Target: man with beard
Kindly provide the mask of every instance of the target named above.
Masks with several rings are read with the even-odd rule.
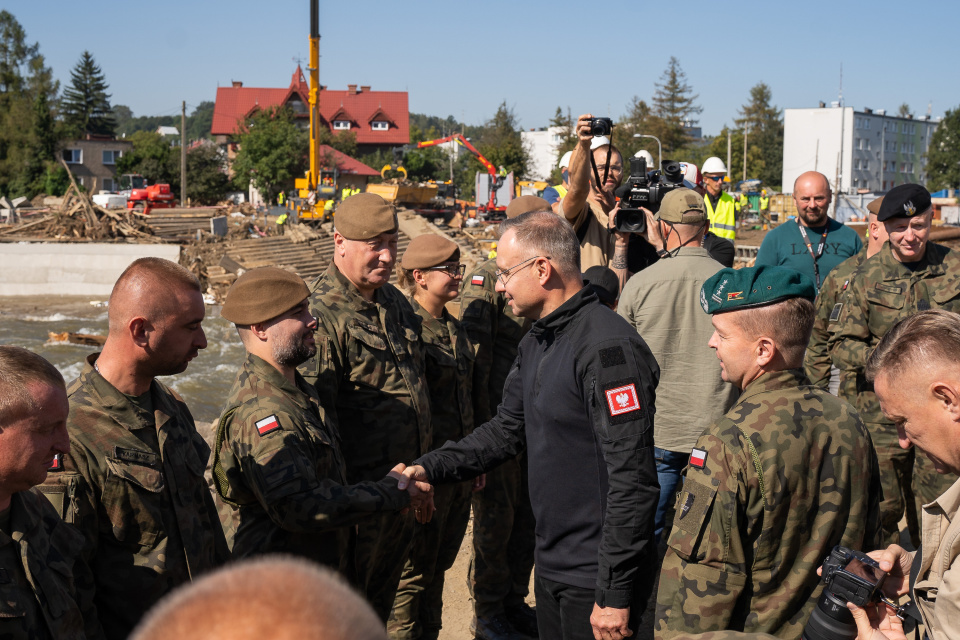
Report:
[[[213,471],[218,506],[227,541],[235,558],[274,552],[294,553],[337,569],[347,546],[349,525],[379,510],[398,510],[410,504],[409,494],[396,488],[402,464],[381,479],[348,486],[338,433],[331,425],[313,386],[307,383],[295,368],[316,354],[314,332],[318,323],[308,310],[309,289],[300,277],[275,266],[246,271],[230,288],[220,314],[234,324],[248,354],[228,398],[216,431]]]
[[[793,195],[798,213],[797,219],[778,226],[766,235],[757,254],[756,265],[784,266],[805,274],[812,280],[819,291],[827,274],[835,267],[860,251],[863,244],[858,234],[838,221],[828,217],[832,194],[827,177],[811,170],[800,175],[795,182]]]
[[[207,344],[201,325],[205,311],[199,282],[187,269],[161,258],[144,258],[134,261],[119,277],[109,299],[109,333],[101,353],[89,356],[79,378],[68,386],[70,452],[54,462],[42,491],[53,496],[62,517],[84,535],[83,557],[94,573],[97,612],[107,639],[125,639],[145,612],[169,591],[226,561],[228,553],[204,472],[210,452],[181,397],[154,378],[181,373]]]

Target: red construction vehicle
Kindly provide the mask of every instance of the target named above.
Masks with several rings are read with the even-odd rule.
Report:
[[[160,208],[172,208],[176,206],[174,196],[168,184],[161,184],[147,185],[145,178],[138,174],[123,174],[119,181],[119,193],[127,195],[127,208],[145,214],[149,214],[151,209]]]

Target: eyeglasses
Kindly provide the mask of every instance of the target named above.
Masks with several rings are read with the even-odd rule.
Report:
[[[423,270],[433,270],[446,272],[449,277],[453,278],[464,277],[466,266],[465,264],[458,264],[456,265],[442,265],[428,268]]]
[[[719,182],[724,180],[724,176],[720,175],[722,176],[702,176],[707,180],[711,180]]]
[[[507,269],[501,270],[497,270],[495,275],[504,287],[509,279],[517,269],[539,258],[544,258],[550,260],[550,256],[533,256]]]

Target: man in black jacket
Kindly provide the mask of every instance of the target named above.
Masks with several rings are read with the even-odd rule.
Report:
[[[659,489],[654,462],[652,427],[659,368],[647,346],[630,325],[601,303],[589,287],[583,288],[577,238],[570,225],[554,214],[531,212],[502,223],[498,255],[497,291],[504,292],[515,315],[536,321],[519,346],[519,354],[506,381],[497,415],[465,438],[419,458],[404,474],[410,478],[437,483],[465,480],[491,469],[526,448],[529,462],[529,491],[536,522],[537,546],[535,588],[540,637],[569,640],[620,639],[635,632],[655,577],[650,569],[656,565],[652,534]]]

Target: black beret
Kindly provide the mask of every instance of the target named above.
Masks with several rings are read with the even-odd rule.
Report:
[[[921,185],[909,183],[894,187],[884,197],[880,207],[877,219],[883,221],[898,217],[910,217],[927,212],[930,208],[932,203],[930,194],[926,188]]]

